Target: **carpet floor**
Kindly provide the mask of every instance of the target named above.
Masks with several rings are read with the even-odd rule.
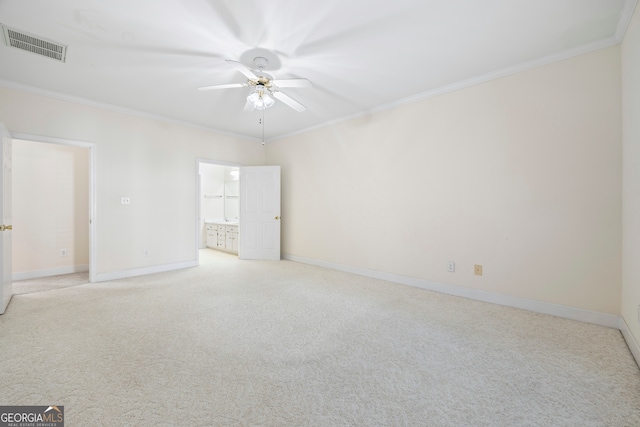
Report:
[[[79,272],[76,273],[40,278],[17,281],[13,281],[13,295],[20,295],[57,289],[85,284],[89,283],[89,272]]]
[[[66,426],[579,426],[640,426],[640,371],[618,330],[451,296],[294,262],[243,261],[234,256],[210,250],[201,250],[201,267],[102,283],[87,284],[15,296],[0,321],[0,405],[64,405]]]

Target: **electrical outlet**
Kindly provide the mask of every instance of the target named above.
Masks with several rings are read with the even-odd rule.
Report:
[[[480,265],[476,264],[474,267],[474,274],[480,276],[482,276],[483,272],[482,269],[482,265]]]
[[[455,262],[451,261],[449,261],[448,264],[448,271],[451,272],[455,272]]]
[[[65,249],[61,249],[60,254],[60,256],[65,257],[63,256],[67,256],[67,250]]]
[[[147,257],[149,256],[149,251],[147,250],[144,251],[144,256]]]
[[[121,204],[124,205],[129,205],[130,203],[130,198],[128,197],[122,197],[121,200]]]

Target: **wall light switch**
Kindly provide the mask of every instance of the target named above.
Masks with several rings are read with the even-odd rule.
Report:
[[[455,272],[455,262],[451,261],[449,261],[448,264],[448,271],[451,272]]]
[[[121,200],[121,204],[124,205],[129,205],[130,203],[130,198],[128,197],[122,197]]]

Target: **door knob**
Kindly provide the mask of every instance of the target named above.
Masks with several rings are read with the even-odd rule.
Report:
[[[275,219],[276,220],[278,220],[282,218],[280,216],[276,216]]]
[[[12,225],[4,226],[6,225],[0,225],[0,231],[11,230],[12,230]]]

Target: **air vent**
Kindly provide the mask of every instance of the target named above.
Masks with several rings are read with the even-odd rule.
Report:
[[[67,46],[54,41],[50,40],[22,31],[7,27],[7,26],[1,24],[3,31],[6,45],[31,52],[40,55],[62,62],[65,62]]]

